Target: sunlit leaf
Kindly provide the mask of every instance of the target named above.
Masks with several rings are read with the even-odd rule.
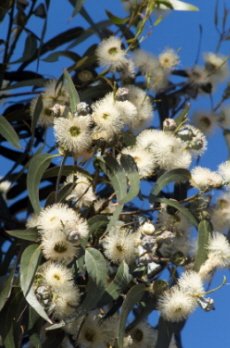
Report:
[[[207,248],[208,242],[213,230],[212,226],[210,222],[206,220],[203,220],[199,223],[198,228],[198,247],[195,258],[194,269],[198,272],[201,266],[206,260],[208,256],[208,250]]]
[[[121,164],[125,171],[126,176],[127,176],[129,188],[128,192],[123,200],[123,202],[128,202],[130,201],[138,195],[140,187],[140,179],[136,164],[132,157],[128,155],[122,155],[120,160]]]
[[[79,96],[73,82],[71,77],[67,71],[64,72],[65,82],[67,87],[68,93],[69,91],[70,103],[70,108],[72,113],[75,113],[77,109],[77,105],[79,104],[80,100]]]
[[[20,140],[17,134],[14,129],[11,125],[6,119],[5,117],[1,116],[0,117],[0,135],[5,139],[13,146],[17,148],[21,148],[20,141]]]
[[[190,109],[190,105],[191,104],[187,103],[186,104],[182,110],[181,110],[179,114],[175,119],[175,121],[177,125],[178,126],[182,125],[187,119],[188,114]]]
[[[121,18],[117,16],[116,16],[110,12],[111,11],[106,10],[106,13],[109,18],[113,24],[121,25],[126,23],[128,20],[128,18]]]
[[[172,10],[183,11],[199,11],[199,8],[196,6],[186,2],[184,2],[177,0],[167,0],[163,1],[158,1],[160,9],[169,9],[170,7],[170,6],[174,9]],[[167,5],[164,3],[168,3]]]

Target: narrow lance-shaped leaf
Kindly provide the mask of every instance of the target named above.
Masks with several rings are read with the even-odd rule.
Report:
[[[185,122],[187,118],[187,116],[189,112],[190,108],[190,104],[188,103],[186,103],[184,107],[176,118],[175,117],[175,121],[177,125],[178,126],[179,126]]]
[[[7,277],[4,281],[4,285],[0,292],[0,311],[1,311],[5,304],[11,293],[11,291],[13,283],[15,271],[15,268],[12,268],[8,276]]]
[[[124,24],[129,20],[126,18],[121,18],[117,16],[116,16],[110,12],[111,11],[106,10],[106,13],[108,17],[114,25],[115,24],[120,25]]]
[[[154,348],[169,348],[173,335],[177,334],[178,335],[179,335],[184,326],[186,322],[187,321],[183,320],[177,323],[167,321],[161,317],[160,317],[158,325],[158,334],[157,338],[156,347]]]
[[[190,180],[191,175],[189,171],[185,169],[174,169],[164,173],[164,174],[160,176],[156,182],[151,194],[154,196],[156,196],[159,194],[163,187],[172,182],[176,182],[178,183],[188,181]]]
[[[127,264],[123,261],[120,265],[115,276],[113,280],[108,286],[105,291],[114,299],[117,299],[120,295],[123,289],[124,291],[125,289],[131,280],[132,278],[131,274],[129,272],[129,268]]]
[[[197,226],[197,224],[198,224],[196,219],[193,215],[189,210],[188,208],[182,206],[178,201],[170,199],[165,198],[151,197],[150,196],[150,201],[153,202],[159,202],[167,205],[172,207],[176,209],[184,215],[192,225]]]
[[[8,121],[2,116],[0,116],[0,135],[5,139],[13,146],[17,148],[21,148],[20,141],[20,140],[17,134],[14,129]]]
[[[50,165],[51,159],[57,156],[58,155],[40,154],[36,154],[31,160],[29,164],[29,167],[27,177],[27,182],[28,194],[35,213],[39,213],[40,209],[39,198],[39,185],[42,177],[45,171],[48,167]]]
[[[26,248],[22,254],[21,258],[20,267],[20,283],[22,291],[25,297],[28,293],[32,284],[34,276],[38,266],[40,260],[41,254],[40,248],[39,248],[37,244],[31,244]]]
[[[213,230],[210,222],[204,219],[204,220],[201,221],[198,226],[198,247],[195,259],[194,268],[198,272],[201,266],[206,260],[208,256],[208,252],[207,248],[208,242]]]
[[[27,301],[32,307],[41,317],[47,321],[52,324],[52,322],[49,318],[44,309],[37,299],[32,286],[33,279],[39,263],[41,254],[40,249],[37,244],[32,244],[27,247],[24,251],[21,258],[20,269],[20,283],[22,291]]]
[[[121,164],[123,167],[128,178],[129,190],[123,201],[124,202],[128,202],[130,201],[138,195],[140,187],[140,179],[136,164],[132,157],[128,155],[122,155],[121,158]]]
[[[100,165],[102,169],[108,177],[110,180],[111,184],[113,187],[119,202],[123,202],[127,194],[127,181],[124,169],[121,166],[113,157],[106,157],[103,162],[101,160]]]
[[[85,254],[85,265],[89,276],[89,280],[86,291],[87,293],[86,297],[82,304],[82,309],[87,311],[95,307],[102,296],[105,290],[105,282],[107,274],[107,266],[106,261],[101,252],[93,248],[87,248]],[[94,293],[94,296],[91,295]]]
[[[72,113],[75,113],[77,110],[77,105],[79,104],[80,100],[79,96],[77,92],[71,77],[68,72],[69,71],[65,71],[64,74],[65,81],[67,89],[69,93],[70,101],[70,109]]]
[[[21,60],[20,61],[24,62],[30,59],[34,54],[37,48],[37,40],[35,36],[31,32],[27,37],[25,43],[25,45],[23,55]]]
[[[72,15],[72,17],[76,16],[81,9],[85,1],[86,0],[75,0],[75,5]],[[73,1],[70,2],[73,3]]]
[[[33,289],[31,286],[30,290],[27,295],[26,298],[27,301],[34,310],[44,319],[51,324],[53,323],[46,313],[43,307],[37,299]]]
[[[145,291],[145,285],[141,284],[137,284],[139,285],[135,285],[129,290],[123,303],[121,309],[120,319],[118,327],[118,333],[117,342],[118,348],[123,348],[123,342],[125,331],[126,322],[130,311],[132,310],[134,305],[140,301]]]
[[[32,228],[27,228],[29,229],[21,230],[12,230],[6,231],[10,236],[24,240],[36,242],[38,238],[38,234],[36,230]]]
[[[179,0],[167,0],[162,2],[166,2],[170,5],[172,6],[173,10],[182,11],[199,11],[199,9],[198,7],[186,2],[183,2]],[[159,7],[162,9],[169,9],[169,7],[162,3],[162,5],[161,6],[161,1],[159,1]]]
[[[38,121],[43,108],[43,99],[42,95],[40,95],[37,100],[35,106],[34,111],[32,116],[31,129],[32,135],[32,139],[34,138],[34,134],[36,126]]]
[[[76,62],[80,59],[80,56],[74,52],[65,50],[66,51],[62,51],[54,52],[47,56],[43,61],[48,62],[55,62],[61,57],[65,57],[70,59]]]

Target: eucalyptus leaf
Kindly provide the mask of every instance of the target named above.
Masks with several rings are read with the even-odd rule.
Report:
[[[10,297],[11,292],[14,278],[15,271],[15,267],[13,267],[10,271],[8,276],[7,277],[4,281],[4,285],[2,289],[0,291],[0,311],[1,311],[9,297]]]
[[[127,181],[124,169],[122,167],[117,161],[115,158],[111,157],[107,157],[99,163],[102,169],[108,177],[110,180],[111,184],[113,187],[119,202],[123,202],[127,194]]]
[[[127,264],[123,261],[119,266],[116,274],[114,278],[110,284],[106,287],[105,291],[108,295],[114,299],[114,300],[118,298],[122,292],[123,291],[124,291],[132,279],[132,277],[130,273],[129,272],[129,268]]]
[[[178,183],[185,182],[190,180],[191,175],[189,171],[185,169],[180,168],[178,169],[174,169],[166,172],[160,176],[156,182],[154,187],[151,193],[151,195],[156,196],[160,193],[163,187],[172,182],[176,182]]]
[[[183,124],[187,119],[188,114],[190,109],[190,104],[188,103],[186,103],[184,107],[180,112],[179,114],[175,119],[175,121],[177,125],[177,127]]]
[[[121,164],[124,169],[128,179],[129,188],[128,192],[123,201],[125,202],[129,202],[130,201],[138,195],[140,187],[140,179],[136,164],[132,157],[128,155],[122,155],[120,160],[121,162]]]
[[[198,226],[198,248],[196,253],[194,266],[194,270],[198,272],[203,263],[205,262],[208,256],[208,250],[207,248],[208,242],[213,230],[211,223],[207,220],[205,219],[201,221]]]
[[[116,16],[109,11],[107,10],[106,9],[106,13],[108,17],[111,21],[114,24],[118,25],[122,25],[126,23],[127,23],[128,19],[129,18],[121,18],[117,16]]]
[[[101,298],[105,290],[105,284],[107,273],[107,266],[106,261],[103,255],[97,249],[91,248],[87,248],[85,254],[85,265],[89,276],[89,280],[86,289],[86,296],[79,310],[79,314],[81,311],[86,312],[96,307],[97,304]],[[93,292],[94,296],[91,296]]]
[[[127,319],[130,312],[133,309],[134,305],[138,303],[142,298],[144,294],[145,290],[145,285],[143,284],[137,284],[132,287],[128,292],[124,301],[121,308],[121,310],[120,317],[117,334],[118,332],[117,341],[118,348],[123,348],[123,343],[125,332],[125,328]]]
[[[28,60],[33,56],[36,51],[37,47],[37,39],[35,35],[31,33],[27,36],[25,43],[24,51],[22,57],[23,58],[19,60],[23,62],[24,62]]]
[[[171,9],[179,11],[199,11],[199,9],[198,7],[193,5],[189,3],[183,2],[179,0],[167,0],[163,1],[159,1],[159,8],[163,10],[171,8]],[[168,4],[165,4],[166,3]]]
[[[38,233],[35,229],[31,228],[27,228],[29,229],[21,230],[10,230],[6,231],[7,233],[8,234],[13,237],[29,241],[36,242],[38,238]]]
[[[38,245],[36,244],[31,244],[24,250],[21,257],[20,266],[20,283],[22,291],[25,297],[26,297],[29,291],[33,281],[34,276],[36,272],[40,259],[41,255],[41,251]]]
[[[40,316],[41,317],[45,320],[51,324],[53,323],[46,313],[44,309],[40,303],[37,299],[33,289],[31,286],[30,290],[27,295],[26,298],[27,301],[30,305]]]
[[[98,235],[102,232],[100,231],[104,231],[109,221],[107,216],[105,215],[97,214],[99,215],[95,215],[88,220],[88,222],[90,234],[98,236],[96,235]]]
[[[162,198],[155,197],[151,196],[150,199],[151,202],[157,202],[165,204],[178,210],[181,214],[185,216],[190,223],[196,227],[197,227],[198,223],[196,219],[193,215],[189,210],[189,209],[183,206],[177,201],[172,199]]]
[[[20,147],[21,149],[20,140],[17,134],[14,129],[11,125],[6,119],[5,117],[1,116],[0,117],[0,135],[5,139],[13,146],[19,149]]]
[[[80,56],[74,52],[66,50],[64,51],[62,51],[54,52],[50,54],[45,58],[44,57],[43,61],[48,62],[56,62],[60,57],[64,57],[68,58],[72,60],[76,63],[80,58]]]
[[[79,104],[80,100],[79,96],[77,92],[71,77],[67,71],[68,70],[65,70],[64,74],[65,82],[67,87],[68,93],[69,91],[70,103],[70,109],[72,113],[75,113],[77,110],[77,105]]]
[[[40,209],[39,196],[39,185],[42,177],[45,171],[49,166],[51,162],[52,158],[56,157],[56,155],[45,154],[41,154],[39,153],[34,156],[31,160],[29,164],[29,167],[27,177],[27,182],[28,194],[35,213],[39,213]]]

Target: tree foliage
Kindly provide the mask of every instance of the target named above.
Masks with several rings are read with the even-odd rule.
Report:
[[[1,36],[2,60],[0,67],[1,104],[0,131],[0,155],[10,166],[0,181],[0,238],[1,248],[0,269],[1,283],[0,294],[1,346],[8,348],[29,346],[34,347],[147,347],[154,348],[181,347],[181,332],[189,314],[199,306],[206,311],[213,309],[213,301],[208,296],[208,285],[216,269],[230,266],[230,246],[228,242],[230,199],[226,190],[230,183],[230,163],[226,160],[215,172],[199,166],[199,160],[207,146],[207,138],[212,127],[220,127],[228,144],[230,114],[225,104],[230,95],[228,76],[228,58],[220,54],[221,46],[229,40],[228,9],[224,7],[222,14],[216,6],[214,24],[219,34],[216,52],[205,54],[203,66],[178,69],[179,54],[171,48],[156,56],[141,50],[141,44],[153,26],[160,25],[167,11],[197,11],[196,6],[177,0],[166,0],[121,1],[126,9],[121,17],[106,9],[105,18],[99,22],[88,12],[85,2],[81,0],[65,1],[72,7],[72,16],[85,21],[83,26],[76,26],[46,39],[51,4],[50,0],[38,1],[10,0],[0,4],[0,20],[7,29],[5,37]],[[46,63],[52,66],[63,56],[69,64],[61,75],[52,80],[42,72],[42,64]],[[191,107],[201,95],[211,99],[211,111],[192,117]],[[153,328],[148,322],[149,314],[160,315],[157,326]],[[31,24],[35,19],[39,21],[41,30],[38,35]],[[82,51],[82,43],[88,45],[86,51]],[[216,200],[216,191],[221,192]]]

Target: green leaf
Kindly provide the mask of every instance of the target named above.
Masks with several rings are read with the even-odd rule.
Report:
[[[73,11],[72,16],[73,17],[77,15],[81,9],[85,1],[86,0],[75,0],[75,6]]]
[[[26,297],[29,291],[33,281],[33,279],[39,263],[41,255],[41,253],[40,249],[37,244],[31,244],[24,250],[21,257],[20,268],[20,283],[22,291],[25,297]]]
[[[128,155],[122,155],[121,158],[121,164],[123,167],[128,178],[129,190],[124,200],[124,202],[128,202],[130,201],[138,195],[140,187],[140,179],[136,164],[132,157]]]
[[[29,163],[29,167],[27,177],[27,184],[28,194],[35,213],[39,213],[40,209],[39,196],[39,185],[42,177],[45,171],[49,166],[51,162],[52,158],[56,157],[58,155],[40,154],[41,153],[37,154],[31,159]]]
[[[127,319],[130,312],[133,308],[135,304],[139,302],[142,298],[145,291],[145,285],[143,284],[137,284],[139,285],[135,285],[129,290],[123,303],[121,309],[120,319],[117,334],[118,332],[117,343],[119,348],[123,348],[123,341],[125,332],[125,328]]]
[[[107,216],[106,215],[102,215],[98,214],[100,215],[95,215],[88,220],[88,222],[90,234],[97,235],[104,231],[109,221]]]
[[[108,177],[113,187],[119,202],[123,202],[124,199],[127,194],[127,181],[124,169],[122,168],[115,158],[111,157],[107,157],[104,159],[105,160],[100,162],[100,165],[102,169]]]
[[[156,196],[161,192],[162,188],[171,182],[175,182],[179,183],[187,181],[191,180],[190,179],[191,175],[189,171],[185,169],[174,169],[164,173],[164,174],[160,176],[156,182],[151,194],[151,195]]]
[[[23,62],[24,62],[29,60],[34,54],[36,52],[37,46],[37,40],[35,36],[31,32],[27,37],[25,43],[24,51],[23,54],[22,59],[19,60]]]
[[[86,29],[82,34],[78,36],[78,38],[73,41],[68,47],[67,45],[67,49],[71,49],[77,45],[78,45],[82,42],[86,41],[87,39],[93,35],[95,35],[95,30],[92,28],[88,28],[90,29]],[[97,28],[102,29],[107,28],[107,27],[112,25],[112,24],[109,20],[106,20],[96,23]]]
[[[183,124],[184,124],[187,119],[188,114],[190,109],[190,104],[188,103],[186,103],[184,108],[183,108],[179,114],[175,119],[175,120],[177,127]]]
[[[77,92],[71,77],[68,72],[69,71],[65,70],[64,74],[65,82],[67,87],[68,93],[69,91],[70,103],[70,109],[72,113],[75,113],[77,109],[77,105],[79,104],[80,100],[79,96]]]
[[[31,127],[32,137],[33,139],[34,137],[35,129],[41,113],[43,108],[43,98],[41,94],[37,99],[34,110],[32,117]]]
[[[184,320],[178,323],[168,322],[161,317],[160,318],[158,325],[158,334],[157,338],[156,347],[154,348],[168,348],[170,347],[170,343],[172,339],[173,335],[177,334],[181,334],[180,333],[184,326],[186,321]]]
[[[36,230],[32,228],[27,228],[29,229],[21,230],[12,230],[6,231],[10,236],[25,240],[29,241],[36,242],[38,238],[38,234]]]
[[[161,5],[160,3],[160,9],[168,9],[170,6],[174,9],[172,10],[183,11],[199,11],[199,8],[189,3],[184,2],[177,0],[166,0],[164,1],[160,1],[158,2],[163,4]],[[169,3],[168,4],[166,7],[165,3]]]
[[[73,190],[74,186],[75,186],[74,183],[70,183],[65,185],[58,191],[57,195],[56,192],[51,192],[47,198],[46,203],[45,205],[48,206],[54,204],[54,203],[63,202],[66,198]]]
[[[34,310],[45,320],[51,324],[52,324],[52,322],[46,313],[44,309],[37,299],[33,289],[31,286],[30,290],[27,295],[26,298],[27,301]]]
[[[106,293],[115,300],[116,299],[120,296],[121,292],[124,291],[132,279],[132,277],[130,273],[129,272],[129,268],[127,264],[123,261],[119,266],[119,267],[115,276],[113,280],[108,286],[105,290]]]
[[[123,25],[123,24],[127,23],[128,19],[129,18],[121,18],[112,14],[110,11],[106,10],[106,13],[108,17],[111,21],[114,24],[119,25]]]
[[[4,281],[4,285],[0,292],[0,312],[4,306],[6,302],[10,296],[13,283],[15,271],[15,268],[12,268],[10,271],[9,275],[7,277]]]
[[[92,248],[87,248],[85,252],[85,261],[86,269],[88,273],[90,278],[94,281],[97,287],[102,287],[104,288],[105,283],[105,279],[107,272],[107,267],[106,262],[103,256],[99,250]]]
[[[8,121],[2,116],[0,116],[0,135],[5,139],[13,146],[17,148],[21,148],[20,141],[20,140],[17,134],[14,129]]]
[[[108,232],[112,229],[111,228],[115,226],[119,218],[120,213],[121,214],[124,204],[118,204],[116,208],[116,209],[111,217],[108,225],[107,226],[106,232]]]
[[[154,197],[150,197],[150,201],[153,202],[158,202],[168,205],[166,206],[170,206],[176,209],[180,212],[187,218],[190,223],[196,227],[198,224],[196,219],[189,210],[188,208],[182,206],[178,201],[171,199]]]
[[[95,308],[98,302],[101,298],[105,290],[105,283],[107,275],[107,266],[106,261],[104,257],[101,252],[93,248],[87,248],[85,254],[85,264],[89,277],[89,281],[87,285],[86,292],[86,297],[82,304],[82,308],[85,312],[92,309]],[[93,292],[94,296],[91,296]]]
[[[56,62],[60,57],[64,57],[68,58],[72,60],[76,63],[80,58],[80,56],[74,52],[69,51],[65,50],[67,51],[62,51],[54,52],[47,56],[43,61],[48,62]]]
[[[24,68],[34,60],[36,60],[38,56],[41,56],[52,50],[54,50],[58,47],[71,41],[75,38],[76,38],[83,33],[83,28],[79,27],[75,27],[63,32],[52,38],[46,42],[40,47],[36,50],[34,54],[28,61],[23,63],[20,67],[20,70],[24,69]]]
[[[208,256],[208,252],[207,248],[208,242],[213,230],[210,222],[204,219],[204,220],[201,221],[198,226],[198,247],[197,252],[195,257],[194,270],[198,272],[201,266],[206,260]]]

